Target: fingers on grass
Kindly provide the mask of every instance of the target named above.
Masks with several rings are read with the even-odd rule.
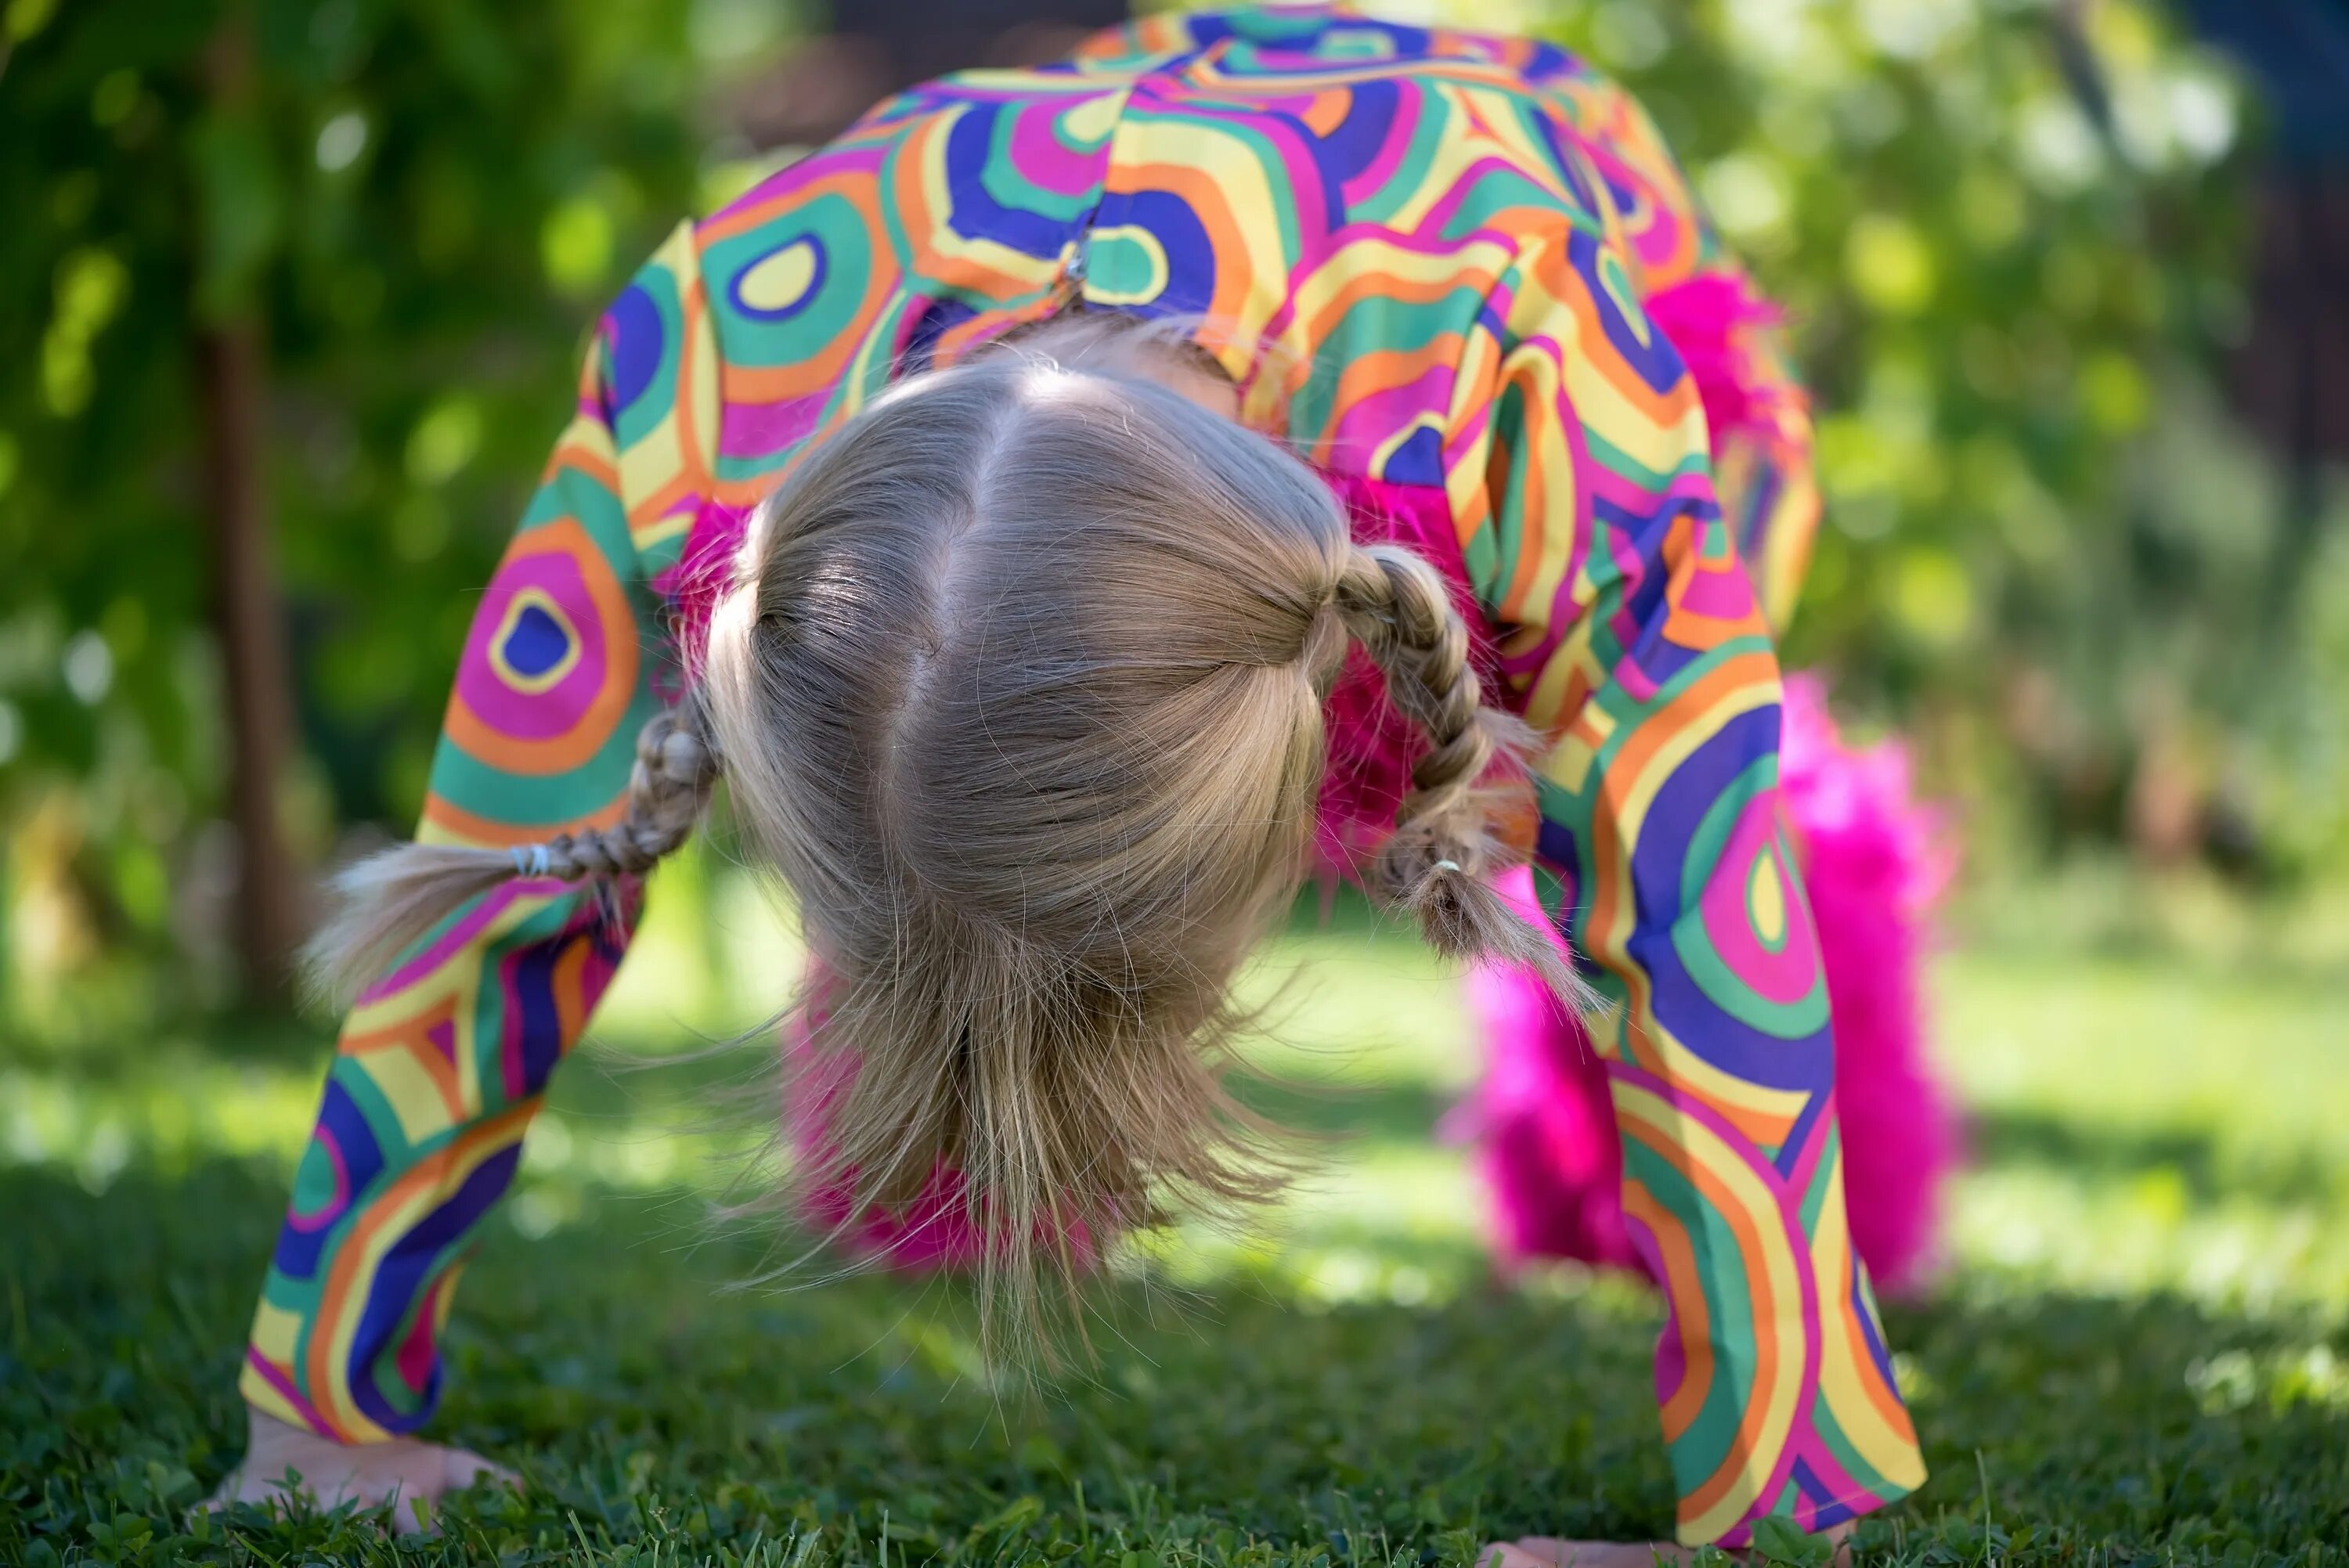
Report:
[[[520,1473],[469,1450],[450,1449],[446,1455],[444,1471],[447,1490],[460,1491],[482,1483],[507,1490],[522,1491],[524,1484]]]
[[[1543,1553],[1534,1537],[1516,1542],[1490,1542],[1480,1556],[1478,1568],[1573,1568],[1572,1563],[1563,1556]],[[1563,1542],[1540,1543],[1564,1546]]]
[[[1509,1554],[1494,1562],[1493,1568],[1676,1568],[1692,1561],[1690,1550],[1671,1543],[1650,1542],[1617,1542],[1528,1536],[1506,1544],[1496,1544],[1495,1551]]]

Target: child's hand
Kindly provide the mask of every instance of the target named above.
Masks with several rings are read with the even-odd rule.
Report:
[[[1611,1542],[1572,1541],[1530,1536],[1513,1542],[1492,1542],[1479,1554],[1478,1568],[1654,1568],[1654,1564],[1681,1564],[1690,1562],[1693,1553],[1688,1549],[1663,1542]]]
[[[1512,1542],[1490,1542],[1478,1558],[1478,1568],[1654,1568],[1655,1564],[1676,1565],[1692,1563],[1701,1550],[1666,1542],[1611,1542],[1576,1541],[1528,1536]],[[1810,1539],[1818,1546],[1831,1568],[1850,1568],[1851,1553],[1847,1540],[1853,1527],[1847,1522]],[[1745,1552],[1734,1552],[1729,1555],[1746,1562],[1754,1560]]]
[[[248,1408],[249,1443],[244,1461],[226,1478],[206,1506],[216,1508],[241,1501],[262,1502],[302,1494],[326,1509],[348,1501],[365,1508],[391,1503],[391,1527],[398,1533],[409,1533],[430,1529],[429,1515],[443,1495],[485,1480],[518,1488],[521,1478],[474,1453],[406,1438],[369,1445],[342,1445]],[[298,1474],[298,1484],[291,1490],[284,1483],[289,1469]],[[419,1520],[416,1505],[420,1500],[427,1517]]]

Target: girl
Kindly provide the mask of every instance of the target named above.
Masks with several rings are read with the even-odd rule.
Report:
[[[1318,851],[1416,918],[1438,949],[1490,961],[1481,991],[1507,1061],[1548,1074],[1536,1103],[1489,1093],[1482,1104],[1511,1210],[1585,1217],[1511,1233],[1518,1249],[1637,1260],[1669,1302],[1656,1372],[1684,1543],[1741,1544],[1765,1515],[1826,1530],[1912,1490],[1924,1473],[1852,1236],[1820,947],[1779,805],[1782,692],[1770,624],[1792,599],[1814,517],[1803,398],[1775,359],[1765,320],[1636,104],[1551,46],[1379,24],[1320,8],[1153,19],[1040,71],[971,73],[913,90],[664,248],[605,316],[568,428],[465,649],[417,845],[361,869],[327,954],[367,984],[351,1013],[259,1308],[243,1383],[255,1432],[244,1496],[293,1463],[325,1495],[438,1494],[486,1462],[414,1440],[441,1391],[435,1345],[463,1248],[512,1179],[524,1128],[618,961],[643,873],[689,834],[717,781],[796,900],[817,965],[807,987],[797,1130],[815,1212],[899,1256],[955,1256],[1011,1282],[1071,1268],[1169,1197],[1247,1198],[1267,1185],[1253,1130],[1217,1087],[1229,977]],[[1602,998],[1584,1071],[1565,938]],[[1523,1140],[1600,1114],[1620,1138]]]

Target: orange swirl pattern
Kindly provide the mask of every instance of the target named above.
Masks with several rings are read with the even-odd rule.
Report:
[[[1765,571],[1775,614],[1789,602],[1811,516],[1802,402],[1759,324],[1724,341],[1764,416],[1736,436],[1710,429],[1695,378],[1648,303],[1734,274],[1646,117],[1625,93],[1549,45],[1378,24],[1319,7],[1137,23],[1054,67],[966,74],[910,90],[709,221],[681,228],[606,313],[573,422],[476,621],[425,807],[424,836],[500,844],[612,816],[626,784],[630,739],[698,650],[664,629],[724,562],[727,524],[874,392],[1066,303],[1188,319],[1241,389],[1243,413],[1330,473],[1449,524],[1510,692],[1553,744],[1540,769],[1539,899],[1621,1006],[1603,1036],[1626,1151],[1626,1212],[1671,1309],[1656,1378],[1686,1542],[1743,1542],[1764,1514],[1824,1527],[1913,1489],[1923,1472],[1843,1212],[1830,1028],[1806,899],[1776,815],[1779,669],[1748,562]],[[350,1018],[258,1313],[243,1387],[262,1409],[349,1441],[415,1429],[440,1390],[437,1338],[460,1260],[512,1175],[523,1130],[616,962],[626,932],[560,884],[517,882],[453,916],[368,992]]]

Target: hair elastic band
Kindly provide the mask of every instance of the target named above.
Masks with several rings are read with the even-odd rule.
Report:
[[[1464,869],[1457,861],[1447,858],[1437,861],[1433,867],[1434,871],[1458,872]]]
[[[550,874],[549,846],[543,842],[526,846],[515,845],[510,851],[518,875],[527,877],[544,877]]]

